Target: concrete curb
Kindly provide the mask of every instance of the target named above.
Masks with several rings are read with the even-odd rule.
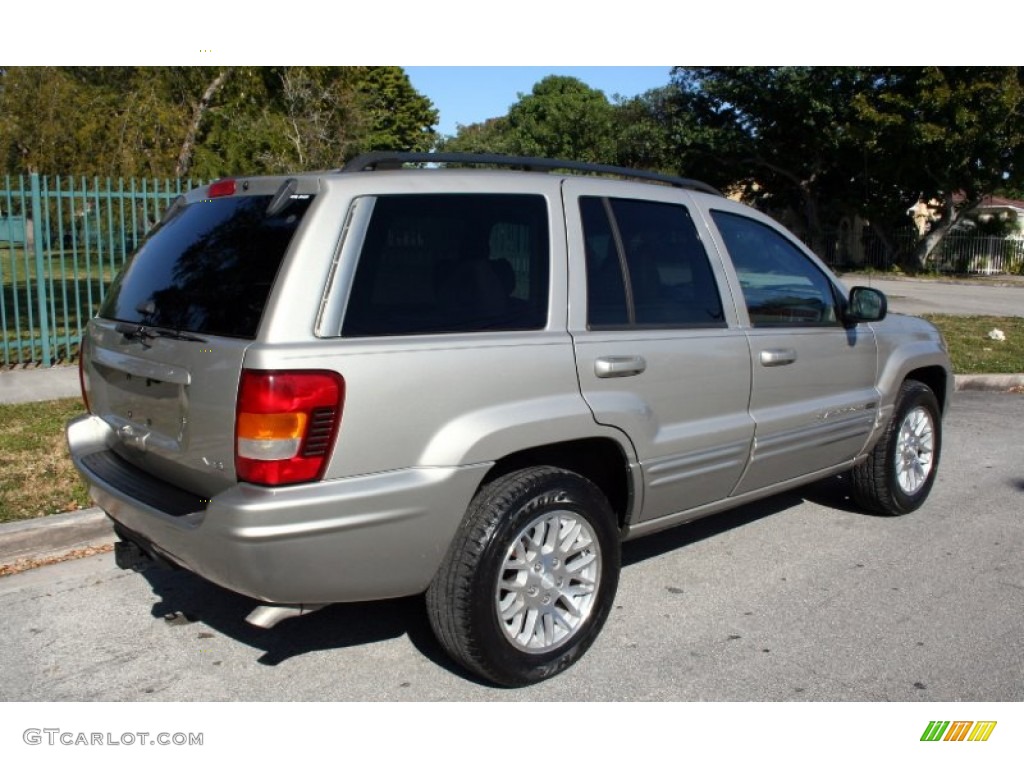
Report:
[[[111,521],[101,509],[94,508],[74,512],[58,514],[36,519],[0,524],[0,565],[11,564],[20,559],[33,559],[56,554],[88,546],[99,546],[112,543],[116,540]]]
[[[998,391],[1005,392],[1011,389],[1024,387],[1024,374],[982,374],[968,375],[955,375],[955,385],[956,391]]]

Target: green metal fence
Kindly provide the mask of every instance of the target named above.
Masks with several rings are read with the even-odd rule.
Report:
[[[47,366],[75,358],[84,326],[96,311],[118,269],[177,196],[203,182],[184,180],[42,177],[34,175],[0,178],[0,361],[3,365],[30,364]]]

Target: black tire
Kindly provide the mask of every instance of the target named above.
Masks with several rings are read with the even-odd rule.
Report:
[[[853,469],[852,476],[853,496],[858,505],[867,510],[888,515],[903,515],[918,509],[925,501],[933,485],[938,467],[942,441],[941,411],[933,391],[925,384],[911,379],[903,382],[890,423],[866,461]]]
[[[481,488],[471,504],[462,525],[426,595],[427,612],[438,641],[455,660],[482,677],[504,686],[526,686],[556,675],[575,663],[596,639],[613,604],[620,571],[620,547],[614,515],[606,498],[592,482],[577,474],[554,467],[536,467],[510,473]],[[562,546],[570,546],[567,557],[549,547],[556,537]],[[545,539],[543,546],[529,534]]]

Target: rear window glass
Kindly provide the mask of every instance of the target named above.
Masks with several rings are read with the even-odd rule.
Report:
[[[540,195],[450,194],[385,196],[376,198],[368,232],[359,260],[342,329],[343,336],[372,336],[537,329],[546,326],[550,259],[546,200]]]
[[[238,196],[197,202],[174,211],[143,243],[114,282],[99,312],[101,317],[153,327],[243,338],[255,338],[265,303],[287,247],[313,199],[309,196],[297,197],[271,216],[266,215],[272,196]]]

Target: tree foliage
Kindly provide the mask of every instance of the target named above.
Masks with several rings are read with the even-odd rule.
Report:
[[[508,111],[508,124],[513,143],[518,153],[532,156],[541,155],[599,163],[613,161],[613,145],[612,130],[613,108],[603,93],[588,86],[576,78],[561,76],[549,76],[537,83],[530,94],[521,97]]]
[[[626,167],[658,171],[673,174],[692,175],[694,171],[686,167],[682,153],[691,135],[686,115],[681,113],[683,106],[673,86],[665,86],[619,102],[615,109],[614,132],[616,164]]]
[[[785,208],[802,213],[798,226],[813,246],[819,246],[822,229],[845,213],[856,213],[870,220],[883,239],[896,228],[909,224],[905,210],[919,198],[943,200],[941,217],[905,263],[918,269],[950,226],[984,196],[1018,184],[1024,140],[1024,104],[1019,67],[788,67],[766,68],[734,67],[730,68],[677,68],[672,79],[685,109],[681,110],[687,142],[680,155],[720,184],[730,177],[753,199],[777,211]]]
[[[360,100],[360,109],[366,114],[365,133],[360,136],[357,142],[358,151],[389,150],[426,151],[433,147],[437,137],[433,127],[437,123],[438,115],[431,102],[414,89],[404,71],[400,67],[388,66],[366,67],[357,84]]]
[[[519,94],[519,100],[511,106],[507,115],[483,123],[460,127],[458,135],[443,144],[448,151],[481,151],[533,156],[541,156],[599,163],[615,162],[614,120],[615,109],[602,92],[573,77],[549,76],[538,82],[529,94]]]
[[[427,150],[434,142],[437,113],[428,99],[414,90],[400,67],[0,67],[0,171],[123,176],[218,176],[233,173],[255,173],[335,167],[360,151],[375,149]]]
[[[511,134],[507,116],[490,118],[484,122],[467,125],[458,125],[457,135],[443,138],[439,143],[439,149],[450,152],[517,154]]]
[[[797,212],[796,228],[816,246],[823,233],[823,217],[832,217],[855,204],[856,184],[851,186],[859,156],[851,98],[864,83],[865,71],[848,67],[705,67],[674,69],[673,80],[679,105],[675,116],[683,122],[676,131],[685,141],[679,154],[690,170],[718,185],[741,190],[747,198],[767,207]]]

